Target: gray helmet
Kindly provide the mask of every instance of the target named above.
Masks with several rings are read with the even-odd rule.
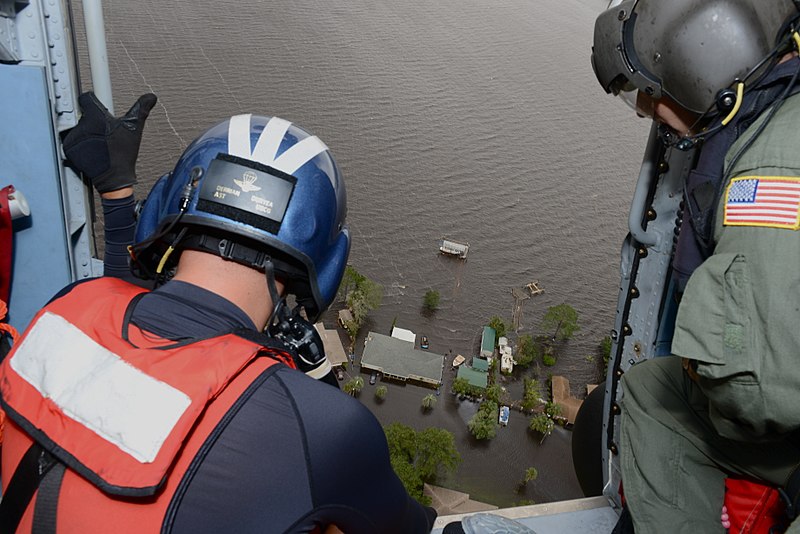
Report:
[[[597,78],[607,92],[617,94],[626,91],[640,90],[657,100],[666,94],[687,110],[703,115],[712,107],[719,91],[729,87],[756,67],[772,50],[782,26],[789,17],[799,12],[793,0],[624,0],[611,2],[611,7],[598,16],[595,27],[592,63]]]

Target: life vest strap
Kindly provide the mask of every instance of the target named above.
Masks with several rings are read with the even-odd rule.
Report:
[[[55,465],[59,464],[58,460],[38,444],[34,443],[27,451],[19,463],[6,489],[0,502],[0,532],[16,532],[18,526],[34,495],[45,477]],[[58,483],[56,490],[60,489],[60,480],[63,475],[63,463],[60,476],[57,475]]]

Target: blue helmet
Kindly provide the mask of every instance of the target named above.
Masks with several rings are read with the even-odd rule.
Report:
[[[346,223],[346,192],[339,170],[327,146],[315,136],[283,119],[245,114],[232,117],[211,128],[190,144],[171,173],[164,176],[156,183],[144,203],[138,218],[132,266],[135,273],[145,278],[155,278],[176,264],[178,253],[170,254],[171,250],[191,249],[214,253],[228,259],[261,269],[269,262],[287,290],[306,311],[310,320],[314,322],[333,300],[343,275],[349,253],[350,238]]]

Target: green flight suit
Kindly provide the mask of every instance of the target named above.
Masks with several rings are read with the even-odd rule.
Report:
[[[707,533],[724,532],[719,517],[723,501],[726,472],[748,475],[781,486],[800,461],[800,448],[785,438],[788,433],[800,434],[800,231],[785,222],[742,223],[724,210],[730,205],[727,186],[734,182],[744,185],[745,177],[755,177],[760,188],[766,181],[795,184],[800,176],[800,95],[790,97],[734,167],[728,170],[733,155],[752,136],[766,116],[766,112],[733,144],[726,157],[726,186],[715,215],[714,253],[691,276],[679,308],[672,348],[674,356],[649,360],[631,368],[622,379],[621,461],[623,486],[637,534],[668,532]],[[678,356],[696,361],[698,382],[691,381]],[[790,532],[800,532],[800,519],[792,525]]]

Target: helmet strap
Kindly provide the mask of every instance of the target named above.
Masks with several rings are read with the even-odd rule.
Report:
[[[277,289],[276,280],[274,274],[274,267],[271,259],[267,258],[264,263],[264,269],[267,285],[273,308],[271,313],[267,321],[267,325],[270,325],[280,310],[282,308],[287,306],[284,298],[279,293]]]

